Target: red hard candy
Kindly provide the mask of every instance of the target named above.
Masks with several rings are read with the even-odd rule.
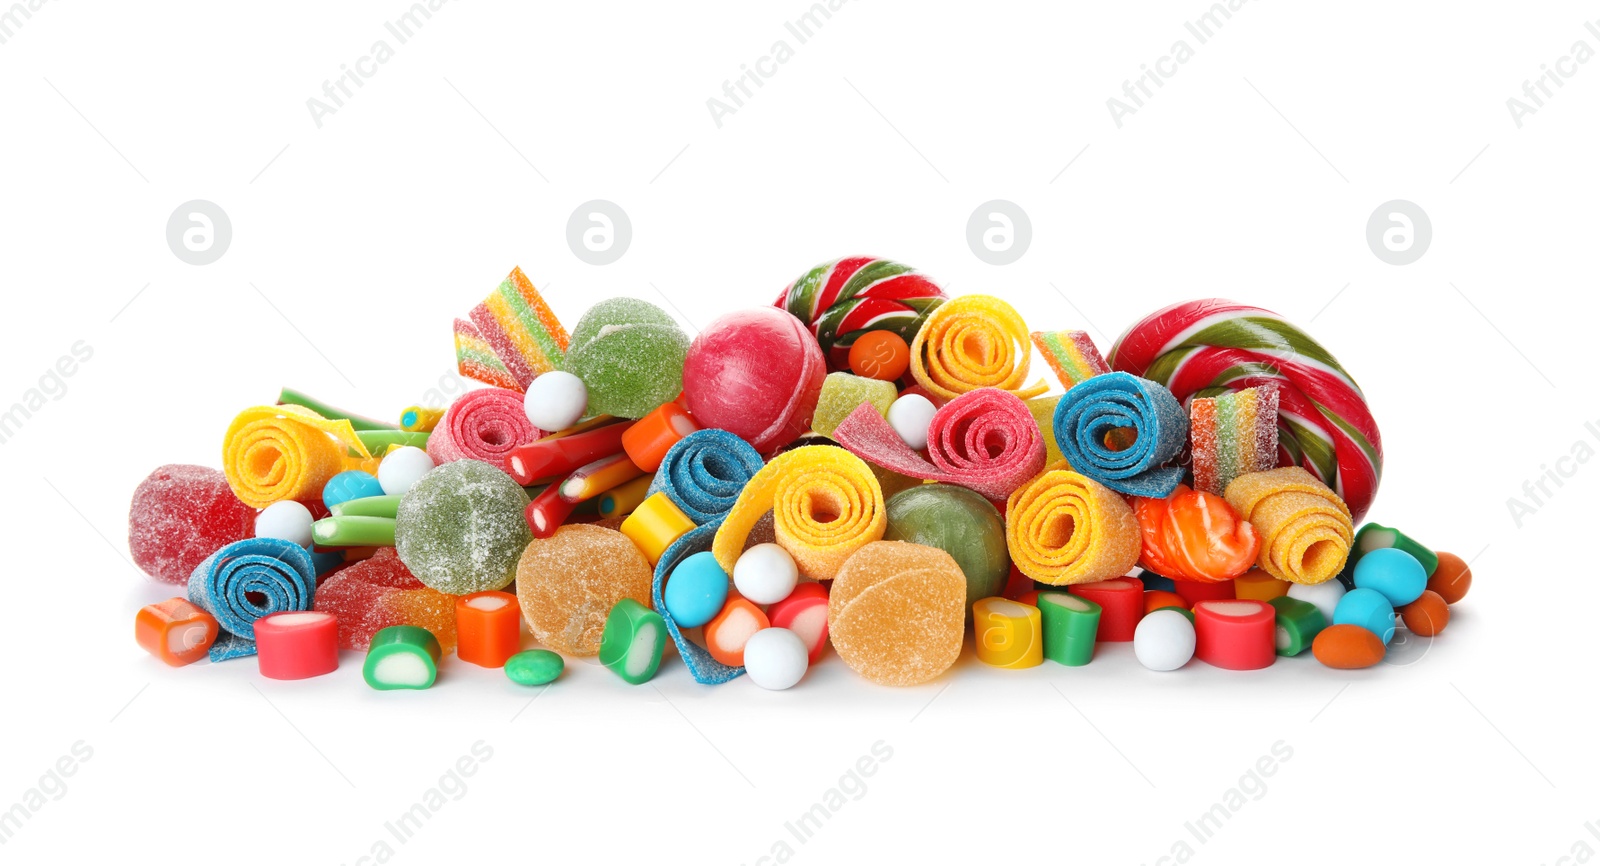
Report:
[[[702,426],[724,429],[744,439],[763,454],[771,454],[796,439],[808,429],[827,370],[820,345],[798,318],[775,308],[757,308],[727,314],[714,321],[691,343],[684,365],[684,399],[686,407]]]

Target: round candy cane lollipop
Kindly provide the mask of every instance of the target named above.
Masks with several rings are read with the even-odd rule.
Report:
[[[1279,457],[1281,465],[1301,465],[1338,493],[1358,522],[1373,500],[1382,471],[1381,436],[1360,387],[1329,352],[1303,331],[1268,310],[1219,299],[1203,299],[1171,305],[1140,320],[1118,339],[1107,356],[1111,367],[1165,384],[1179,400],[1272,383],[1279,385]]]
[[[909,344],[929,312],[947,297],[935,282],[905,265],[884,259],[860,256],[840,259],[813,267],[787,287],[774,304],[805,322],[820,343],[831,371],[850,370],[849,352],[856,338],[872,330],[894,332]]]

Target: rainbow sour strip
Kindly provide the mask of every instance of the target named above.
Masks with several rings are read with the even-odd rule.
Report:
[[[515,269],[486,299],[471,310],[468,321],[456,320],[456,343],[459,369],[462,375],[521,392],[536,376],[559,367],[569,343],[567,331],[519,267]]]
[[[1033,343],[1040,351],[1062,385],[1068,389],[1094,376],[1111,372],[1110,368],[1086,332],[1079,330],[1069,330],[1056,332],[1032,332],[1030,336]]]
[[[1232,481],[1241,475],[1273,469],[1278,466],[1278,425],[1279,393],[1277,384],[1266,383],[1238,391],[1228,391],[1209,397],[1195,397],[1190,404],[1190,430],[1195,489],[1221,496]]]

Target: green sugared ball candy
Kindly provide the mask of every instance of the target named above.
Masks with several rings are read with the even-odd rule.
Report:
[[[504,664],[504,672],[511,681],[519,685],[528,686],[544,685],[553,681],[563,672],[564,660],[559,654],[543,649],[530,649],[512,655]]]
[[[425,474],[402,498],[395,517],[395,546],[400,559],[424,585],[453,596],[503,588],[513,583],[518,559],[532,538],[524,513],[530,501],[525,491],[506,473],[486,463],[471,458],[449,462]]]
[[[681,393],[684,361],[691,342],[670,316],[650,303],[633,298],[614,298],[597,303],[580,319],[572,334],[562,368],[582,379],[588,393],[588,415],[606,414],[626,418],[640,418]]]
[[[1001,594],[1009,576],[1010,561],[1006,543],[1004,521],[996,508],[980,494],[963,487],[945,484],[925,484],[899,492],[886,501],[887,527],[883,539],[912,542],[942,549],[954,558],[967,579],[967,610],[976,600]]]

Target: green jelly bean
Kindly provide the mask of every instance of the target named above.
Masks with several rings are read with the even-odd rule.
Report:
[[[560,655],[551,651],[542,649],[531,649],[516,653],[507,660],[504,666],[505,673],[510,680],[518,685],[529,686],[543,685],[554,681],[563,671],[564,661]]]
[[[333,516],[374,517],[388,518],[392,520],[396,517],[401,495],[384,495],[358,498],[344,501],[331,506],[330,511]]]
[[[1307,601],[1283,596],[1269,601],[1276,611],[1276,647],[1278,656],[1295,656],[1310,648],[1317,634],[1327,626],[1326,620],[1319,608]]]
[[[425,689],[432,686],[437,676],[437,663],[442,651],[436,637],[426,629],[408,624],[381,629],[373,636],[363,668],[363,676],[368,686],[378,690],[411,689]]]
[[[600,662],[630,684],[638,685],[650,680],[658,670],[663,656],[667,636],[663,617],[633,599],[624,598],[616,603],[607,616],[599,653]]]
[[[345,515],[326,518],[313,523],[312,530],[315,544],[319,547],[354,547],[395,546],[396,519],[382,517]]]
[[[1188,618],[1192,625],[1195,621],[1195,615],[1191,609],[1175,605],[1170,605],[1156,608],[1156,610],[1171,610],[1179,612]],[[1153,613],[1155,611],[1149,611]]]
[[[1373,523],[1367,523],[1356,533],[1354,546],[1349,557],[1349,566],[1352,570],[1354,565],[1365,553],[1384,548],[1397,548],[1413,556],[1423,567],[1427,575],[1431,577],[1438,566],[1438,558],[1433,549],[1426,547],[1398,530]]]
[[[1097,603],[1063,591],[1040,592],[1037,599],[1041,615],[1044,657],[1066,666],[1080,666],[1088,664],[1093,655],[1096,636],[1102,609]]]

